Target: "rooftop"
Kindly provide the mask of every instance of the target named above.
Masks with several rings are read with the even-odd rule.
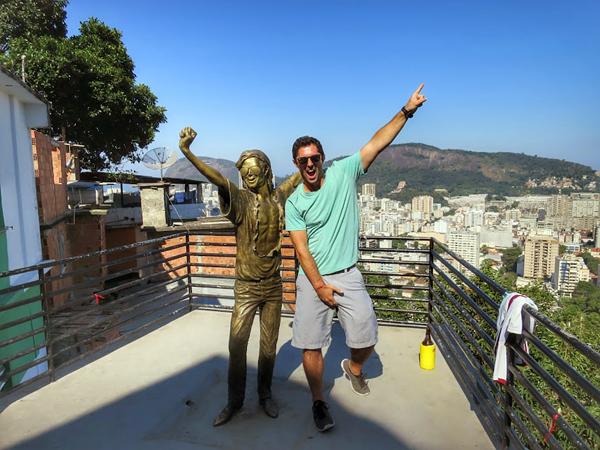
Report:
[[[439,351],[434,371],[424,371],[419,366],[418,355],[424,329],[383,325],[379,327],[380,341],[365,368],[372,392],[368,397],[357,397],[341,374],[340,362],[349,355],[339,323],[334,324],[333,341],[325,353],[324,385],[336,426],[326,433],[318,433],[312,421],[310,392],[301,366],[301,351],[291,347],[291,318],[282,321],[273,386],[274,397],[280,408],[280,417],[274,420],[268,417],[261,410],[255,393],[259,330],[255,322],[248,351],[249,375],[245,407],[228,424],[214,429],[212,422],[227,400],[227,348],[230,314],[222,311],[193,311],[142,337],[60,378],[54,382],[10,404],[10,396],[0,401],[1,448],[74,448],[182,449],[193,448],[329,448],[335,444],[339,448],[420,448],[435,449],[458,448],[495,448],[477,418],[477,409],[471,406]]]
[[[213,429],[212,422],[226,402],[229,325],[235,275],[235,238],[230,230],[213,229],[156,235],[154,239],[0,273],[0,448],[326,448],[338,443],[341,448],[492,448],[595,448],[600,432],[597,406],[600,402],[600,354],[531,306],[524,306],[518,317],[536,319],[535,334],[526,329],[506,336],[507,373],[505,386],[492,381],[499,301],[507,290],[433,238],[393,237],[412,248],[390,248],[374,245],[390,238],[368,236],[361,241],[359,263],[379,321],[380,342],[365,368],[373,392],[367,397],[356,397],[341,373],[340,362],[349,355],[340,326],[335,322],[332,345],[325,351],[325,392],[337,425],[327,433],[319,434],[312,423],[310,395],[301,365],[301,351],[291,347],[291,318],[295,302],[295,255],[287,236],[282,245],[283,312],[273,390],[281,415],[275,422],[263,414],[255,395],[258,333],[256,322],[248,352],[249,378],[245,408],[227,425]],[[437,346],[436,369],[427,372],[419,367],[418,352],[427,325]],[[413,269],[396,274],[392,268],[374,264],[373,251],[412,256],[411,260],[388,262]],[[532,353],[524,352],[519,339],[526,337]],[[91,234],[84,229],[81,237],[90,240]],[[528,366],[517,365],[521,358]]]

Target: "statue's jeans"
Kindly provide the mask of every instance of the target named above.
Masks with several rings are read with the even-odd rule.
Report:
[[[282,296],[283,291],[281,278],[277,276],[266,280],[254,281],[235,280],[235,303],[231,320],[229,344],[228,399],[228,405],[240,405],[244,403],[247,371],[247,347],[252,325],[257,309],[260,315],[260,347],[258,365],[258,395],[261,400],[271,397],[271,388],[281,316]]]

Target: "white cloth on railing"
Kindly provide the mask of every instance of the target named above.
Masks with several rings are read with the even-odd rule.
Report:
[[[497,325],[497,333],[494,350],[495,354],[495,364],[493,374],[493,381],[506,385],[507,371],[507,352],[505,346],[507,340],[510,333],[518,335],[517,342],[525,352],[529,353],[529,347],[526,339],[522,335],[524,328],[532,334],[535,326],[535,319],[527,314],[523,319],[522,310],[523,306],[528,305],[532,307],[537,311],[538,309],[537,305],[528,297],[515,292],[507,292],[503,297],[499,310]],[[526,365],[522,359],[515,355],[515,364],[520,365]]]

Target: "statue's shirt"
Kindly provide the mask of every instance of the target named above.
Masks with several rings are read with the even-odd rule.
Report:
[[[281,263],[281,242],[284,223],[284,206],[288,197],[295,190],[292,181],[288,180],[270,195],[259,200],[259,196],[247,190],[241,190],[228,180],[227,186],[229,202],[225,202],[223,195],[219,195],[221,214],[235,225],[237,247],[236,262],[236,278],[245,281],[257,281],[278,276]]]

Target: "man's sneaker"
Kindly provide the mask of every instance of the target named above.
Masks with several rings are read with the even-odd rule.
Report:
[[[335,425],[335,421],[328,412],[329,406],[328,404],[320,400],[314,402],[312,409],[314,421],[317,428],[319,432],[323,432],[331,428]]]
[[[341,364],[342,369],[349,378],[351,382],[352,389],[357,395],[364,396],[368,395],[370,392],[367,381],[365,380],[365,376],[363,372],[358,376],[354,375],[350,369],[350,359],[344,359]]]

